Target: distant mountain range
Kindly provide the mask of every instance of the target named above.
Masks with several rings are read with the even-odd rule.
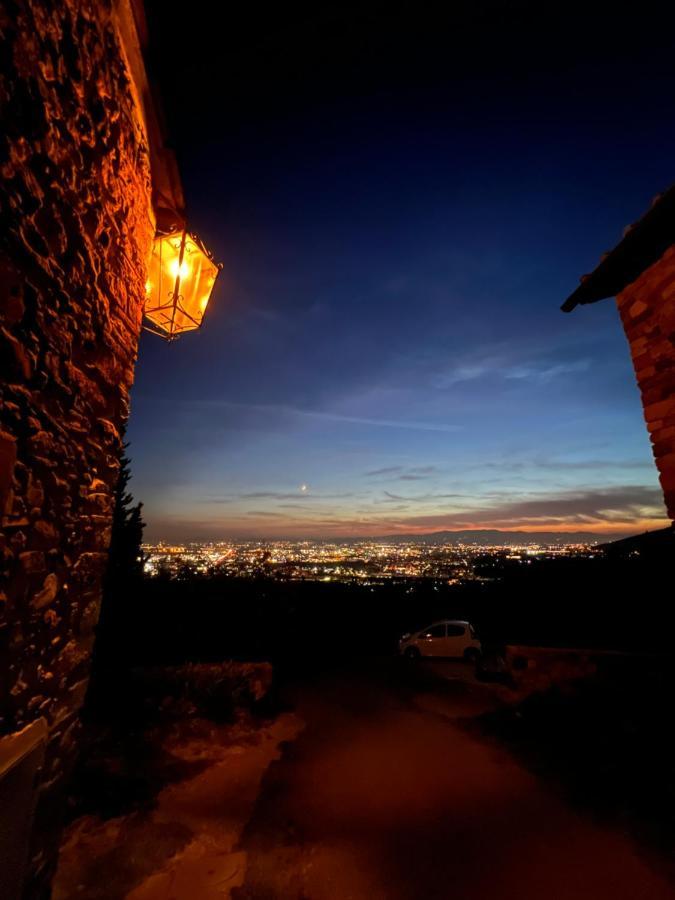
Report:
[[[411,543],[415,542],[436,543],[468,543],[486,546],[504,545],[506,546],[533,543],[552,545],[563,545],[581,543],[607,543],[606,536],[588,532],[540,532],[536,533],[521,531],[485,530],[472,530],[441,531],[428,534],[399,534],[383,536],[375,540]],[[617,540],[623,539],[617,535]]]

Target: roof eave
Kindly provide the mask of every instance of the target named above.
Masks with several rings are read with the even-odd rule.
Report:
[[[667,249],[675,244],[675,185],[655,200],[647,213],[626,231],[622,240],[601,262],[591,274],[583,277],[580,285],[567,299],[561,307],[563,311],[570,312],[578,305],[592,303],[617,295],[640,276],[644,271],[660,259]]]

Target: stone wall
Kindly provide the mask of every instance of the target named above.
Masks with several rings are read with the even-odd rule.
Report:
[[[617,304],[630,345],[636,375],[642,396],[644,413],[651,439],[669,516],[675,520],[675,245],[617,297]]]
[[[27,897],[46,897],[58,840],[62,787],[77,747],[78,711],[84,697],[110,534],[112,498],[118,470],[120,430],[126,418],[140,326],[147,258],[154,230],[150,201],[151,185],[145,130],[120,39],[119,10],[113,0],[6,0],[1,10],[0,134],[0,452],[0,734],[12,733],[40,716],[49,724],[49,742],[38,795]]]

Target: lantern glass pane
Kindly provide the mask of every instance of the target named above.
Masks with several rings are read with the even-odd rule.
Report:
[[[219,270],[195,239],[184,231],[169,235],[159,236],[155,239],[149,267],[146,294],[145,317],[158,329],[169,338],[200,327]]]

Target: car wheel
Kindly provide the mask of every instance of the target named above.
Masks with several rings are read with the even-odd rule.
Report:
[[[412,661],[419,659],[421,655],[419,649],[413,646],[410,646],[405,649],[404,654],[405,658]]]
[[[465,650],[463,655],[465,660],[469,662],[476,663],[480,658],[480,651],[474,647],[470,647]]]

